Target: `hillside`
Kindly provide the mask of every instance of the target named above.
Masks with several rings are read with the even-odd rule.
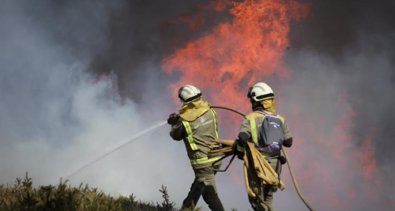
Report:
[[[124,211],[132,211],[136,210],[151,211],[172,211],[177,209],[173,208],[175,204],[169,200],[169,196],[166,187],[162,185],[159,191],[162,195],[163,199],[162,203],[152,202],[143,202],[138,200],[137,201],[135,195],[114,197],[104,193],[97,188],[90,187],[86,184],[80,184],[79,187],[73,187],[62,181],[56,186],[51,185],[34,187],[32,179],[26,174],[25,178],[17,178],[15,184],[11,185],[0,185],[0,210],[5,210],[22,211],[26,210],[33,211],[54,210],[58,211],[69,210],[77,210]]]

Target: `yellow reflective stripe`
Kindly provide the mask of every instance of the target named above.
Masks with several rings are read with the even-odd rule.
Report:
[[[217,123],[216,112],[212,109],[211,108],[212,115],[213,113],[214,127],[216,135],[216,139],[220,138],[219,137],[218,128],[217,127]]]
[[[211,158],[209,159],[208,157],[204,157],[202,158],[191,160],[191,164],[205,164],[214,162],[219,160],[223,157],[217,157]]]
[[[185,121],[182,121],[183,124],[186,130],[187,134],[187,139],[190,146],[192,150],[197,150],[198,148],[196,144],[194,143],[193,138],[192,130],[190,125],[189,122]]]
[[[284,125],[285,120],[282,116],[278,115],[277,116],[281,121]]]
[[[250,122],[251,134],[253,142],[258,146],[258,138],[257,138],[258,136],[256,127],[256,123],[255,119],[250,119]]]

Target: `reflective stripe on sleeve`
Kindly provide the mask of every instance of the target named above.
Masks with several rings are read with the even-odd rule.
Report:
[[[202,158],[191,160],[191,164],[206,164],[214,162],[219,160],[223,157],[214,157],[209,159],[208,157],[204,157]]]
[[[216,137],[217,140],[219,137],[218,128],[217,127],[217,123],[216,112],[212,109],[211,108],[212,115],[213,113],[214,126]]]
[[[256,127],[256,123],[255,119],[250,119],[250,122],[251,134],[253,142],[258,146],[258,136]]]
[[[187,134],[187,139],[190,146],[192,150],[198,150],[198,148],[196,144],[194,143],[193,138],[192,130],[190,125],[189,122],[185,121],[182,121],[183,124],[186,130]]]

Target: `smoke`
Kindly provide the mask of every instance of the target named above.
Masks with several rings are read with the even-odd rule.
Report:
[[[88,3],[79,1],[44,1],[37,2],[4,0],[0,9],[0,28],[2,36],[0,40],[0,184],[10,184],[27,171],[36,184],[55,184],[58,180],[140,131],[165,118],[166,114],[176,109],[168,85],[178,80],[177,76],[163,75],[160,66],[161,60],[173,51],[210,30],[210,26],[228,16],[221,16],[216,19],[206,18],[201,31],[192,31],[186,23],[171,22],[181,16],[190,16],[196,13],[196,5],[208,1],[97,1]],[[290,36],[290,47],[284,59],[292,74],[287,81],[268,78],[277,94],[279,111],[286,117],[295,139],[295,144],[289,152],[302,189],[316,210],[331,210],[335,208],[350,210],[391,210],[395,207],[394,186],[391,180],[395,175],[392,137],[394,136],[394,91],[395,31],[392,23],[394,6],[392,1],[369,2],[332,0],[334,1],[307,1],[311,7],[310,17],[293,25]],[[161,196],[157,190],[163,184],[167,186],[172,200],[179,206],[186,195],[193,178],[183,144],[170,142],[167,127],[163,128],[116,152],[71,178],[70,183],[75,185],[84,182],[110,193],[127,195],[133,193],[141,200],[159,201]],[[244,188],[240,162],[235,161],[229,172],[217,175],[219,194],[226,208],[250,209]],[[276,208],[284,210],[305,210],[291,186],[287,170],[283,170],[284,179],[288,186],[286,191],[276,193],[274,202]],[[208,209],[201,201],[198,206]]]
[[[98,1],[89,3],[77,1],[58,2],[46,1],[35,2],[25,1],[3,1],[0,10],[0,25],[2,37],[0,41],[0,135],[0,184],[13,184],[16,177],[23,177],[27,171],[36,185],[55,184],[88,162],[96,158],[141,131],[164,119],[165,115],[174,108],[165,88],[160,85],[160,76],[151,74],[158,71],[157,65],[145,63],[128,68],[113,65],[98,70],[95,64],[111,45],[111,24],[113,16],[123,11],[127,3],[120,1],[116,2]],[[162,128],[139,139],[132,145],[128,145],[70,178],[69,184],[76,185],[83,183],[98,187],[107,193],[128,195],[134,193],[137,198],[146,201],[161,201],[161,195],[158,190],[162,184],[168,186],[172,199],[180,199],[189,185],[192,175],[187,159],[178,159],[186,156],[182,145],[172,144],[168,139],[168,127]],[[143,82],[134,87],[145,95],[139,97],[132,94],[120,96],[118,82],[124,80],[118,72],[129,72],[140,76],[134,80]],[[142,60],[130,53],[119,60]],[[112,62],[117,63],[115,56]],[[129,92],[124,88],[125,93]]]
[[[394,17],[391,11],[395,5],[390,1],[383,1],[379,3],[362,3],[355,1],[310,1],[311,13],[309,19],[302,23],[295,24],[291,33],[291,45],[286,57],[286,62],[292,71],[292,79],[280,85],[283,92],[281,109],[289,116],[299,117],[291,125],[298,144],[296,149],[290,153],[298,162],[297,168],[307,195],[319,210],[341,209],[354,210],[369,210],[373,209],[392,210],[395,205],[393,194],[395,188],[391,181],[395,174],[393,166],[394,155],[391,151],[395,144],[390,141],[394,134],[391,128],[395,125],[393,107],[395,100],[392,93],[395,87],[394,41],[395,29],[390,22]],[[310,169],[307,173],[302,169]]]

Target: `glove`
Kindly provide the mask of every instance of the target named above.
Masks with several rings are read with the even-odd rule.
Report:
[[[178,114],[174,113],[170,114],[167,120],[167,123],[171,125],[175,125],[178,121],[180,117]]]
[[[241,132],[240,134],[239,132],[238,139],[237,138],[236,143],[240,145],[241,147],[246,148],[247,144],[247,142],[250,137],[247,133],[243,132]]]
[[[237,158],[241,160],[243,160],[244,154],[244,152],[236,151]]]
[[[291,147],[293,142],[292,136],[291,138],[284,140],[283,145],[283,146],[287,147]]]
[[[243,160],[244,154],[245,152],[245,146],[248,144],[244,143],[238,139],[237,141],[236,139],[236,143],[233,146],[233,151],[237,156],[238,159]],[[244,149],[243,151],[240,150]]]
[[[281,155],[278,157],[278,158],[282,166],[283,165],[284,165],[287,161],[285,157]]]

